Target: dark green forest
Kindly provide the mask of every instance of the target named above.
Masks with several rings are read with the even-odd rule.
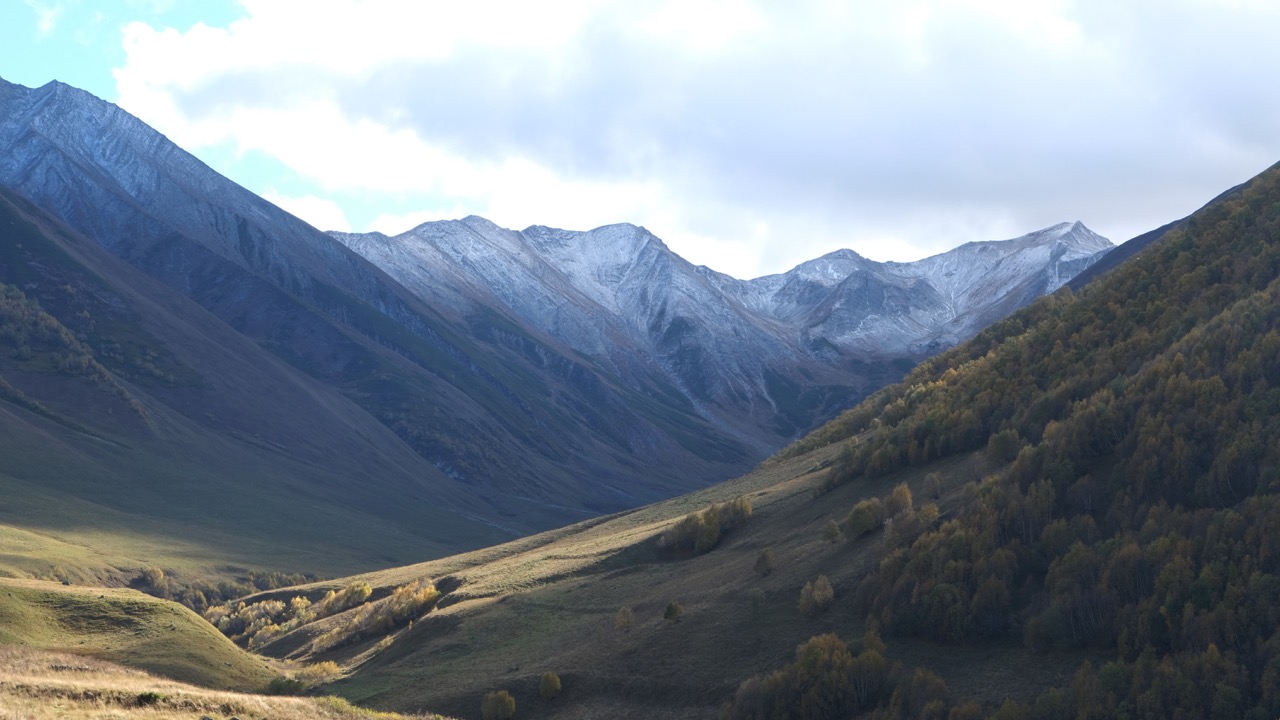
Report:
[[[858,607],[891,646],[895,636],[966,645],[1015,638],[1037,653],[1089,647],[1111,658],[1103,664],[1083,663],[1068,684],[1045,689],[1033,703],[1009,702],[996,710],[954,702],[941,680],[927,672],[888,667],[874,647],[850,650],[835,638],[815,639],[799,649],[795,665],[742,685],[727,717],[843,717],[867,711],[877,717],[1128,718],[1273,718],[1280,715],[1280,283],[1280,169],[1279,165],[1199,213],[1137,257],[1074,294],[1065,289],[992,326],[973,340],[934,358],[800,443],[790,453],[839,439],[848,444],[828,476],[828,489],[968,452],[983,451],[999,470],[963,488],[959,509],[912,533],[883,533],[883,560],[856,590]]]

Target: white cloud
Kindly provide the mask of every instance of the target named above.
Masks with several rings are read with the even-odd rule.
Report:
[[[278,192],[272,187],[261,194],[263,198],[321,230],[332,231],[350,232],[351,228],[344,211],[334,200],[312,196],[287,196]]]
[[[45,37],[53,33],[63,12],[63,5],[58,2],[43,2],[39,0],[23,0],[24,4],[36,13],[37,19],[37,32],[39,37]]]
[[[915,0],[897,5],[806,0],[782,6],[754,0],[477,2],[243,0],[244,17],[221,28],[198,25],[182,32],[134,22],[123,31],[127,63],[115,71],[120,104],[192,151],[230,145],[241,155],[265,153],[346,208],[347,217],[376,217],[371,226],[400,233],[420,218],[480,214],[509,227],[543,224],[581,229],[621,220],[643,224],[693,261],[744,276],[776,271],[842,245],[879,259],[920,257],[971,240],[1010,236],[1075,218],[1120,241],[1175,218],[1280,157],[1280,96],[1263,92],[1280,55],[1268,32],[1280,22],[1280,5],[1180,0],[1154,14],[1100,0]],[[265,181],[246,176],[233,178],[258,190]]]

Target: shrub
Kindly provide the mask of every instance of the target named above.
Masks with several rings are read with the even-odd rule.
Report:
[[[757,557],[754,567],[755,572],[762,577],[769,575],[774,570],[775,560],[775,556],[774,551],[770,548],[766,548]]]
[[[372,589],[367,581],[357,581],[350,584],[339,592],[329,591],[317,605],[316,617],[326,617],[364,603],[368,600],[372,593]]]
[[[286,677],[276,677],[269,682],[266,688],[266,694],[273,695],[295,695],[300,694],[306,690],[306,684],[302,680]]]
[[[164,700],[166,696],[156,691],[146,691],[141,693],[137,696],[136,701],[138,706],[149,706],[154,705]]]
[[[558,697],[561,692],[562,687],[560,679],[556,673],[552,672],[547,672],[542,675],[539,686],[539,694],[543,699],[550,700]]]
[[[340,667],[333,661],[325,661],[305,666],[296,673],[297,680],[308,686],[312,686],[331,681],[337,678],[341,672]]]
[[[664,619],[674,622],[678,622],[683,614],[683,609],[680,603],[674,600],[669,603],[664,612]]]
[[[319,602],[314,605],[307,603],[304,598],[293,598],[279,632],[288,631],[309,621],[335,614],[347,603],[359,601],[342,623],[312,639],[310,646],[313,651],[323,650],[385,634],[379,649],[384,649],[392,640],[389,633],[412,624],[414,620],[431,611],[441,595],[430,580],[421,579],[395,588],[389,596],[373,602],[368,602],[371,590],[366,582],[353,583],[340,593],[330,592]]]
[[[486,720],[507,720],[515,714],[516,705],[515,700],[505,689],[499,691],[487,693],[482,702],[482,717]]]

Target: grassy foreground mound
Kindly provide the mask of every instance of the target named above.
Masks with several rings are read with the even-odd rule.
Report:
[[[127,589],[81,587],[36,580],[0,579],[0,645],[69,653],[115,662],[183,682],[221,689],[261,690],[276,674],[265,660],[242,651],[186,607]]]
[[[404,715],[374,712],[356,708],[341,699],[277,697],[211,690],[160,678],[141,671],[82,656],[0,645],[0,719],[47,720],[84,720],[108,717],[120,720],[195,720],[199,718],[225,718],[289,720],[443,720],[440,716]]]

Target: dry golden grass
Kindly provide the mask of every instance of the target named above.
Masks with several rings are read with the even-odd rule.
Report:
[[[164,679],[103,661],[79,656],[0,645],[0,720],[190,720],[237,717],[244,720],[386,720],[442,718],[436,715],[404,715],[375,712],[354,707],[342,699],[278,697],[209,690]],[[148,705],[140,700],[146,694],[155,694],[156,700]]]
[[[436,710],[462,716],[475,716],[486,693],[507,689],[516,699],[519,718],[709,717],[746,677],[776,669],[791,659],[796,644],[826,631],[852,640],[865,630],[852,591],[881,558],[880,532],[832,544],[821,533],[862,498],[886,496],[903,481],[924,501],[926,472],[941,472],[938,505],[944,517],[960,502],[964,486],[990,469],[979,454],[817,493],[839,445],[763,466],[747,476],[679,498],[454,557],[347,578],[262,593],[248,600],[306,595],[312,600],[356,582],[368,582],[375,604],[397,589],[422,580],[436,582],[445,593],[436,609],[412,624],[342,643],[314,642],[328,635],[346,637],[365,608],[358,607],[305,624],[274,639],[259,650],[289,663],[248,656],[260,669],[305,680],[306,670],[292,670],[294,663],[323,663],[329,672],[305,682],[364,705],[399,711]],[[0,697],[11,717],[227,718],[213,691],[171,691],[154,678],[136,684],[90,684],[91,693],[78,693],[54,682],[60,673],[45,672],[20,687],[7,680]],[[1023,668],[1033,665],[1040,675],[1076,667],[1078,658],[1030,663],[1021,647],[970,649],[890,640],[889,659],[936,670],[963,696],[991,702],[1017,692]],[[657,536],[688,513],[743,495],[755,506],[751,521],[727,534],[711,553],[677,556],[658,547]],[[337,700],[297,706],[295,699],[226,695],[268,705],[238,705],[239,718],[371,717]],[[56,626],[40,636],[22,589],[85,594],[86,590],[2,579],[13,588],[13,600],[0,593],[0,642],[4,642],[5,604],[26,629],[26,644],[67,647]],[[802,585],[823,574],[835,588],[832,608],[816,617],[806,617],[796,607]],[[562,679],[562,694],[552,701],[540,696],[540,678],[551,671]],[[763,578],[755,571],[756,558],[767,548],[775,555],[775,569]],[[166,700],[149,709],[136,707],[139,692],[164,693]],[[633,625],[619,630],[613,621],[621,607],[633,609]],[[672,601],[685,609],[678,625],[662,618]],[[98,644],[119,650],[130,636],[108,635]],[[48,703],[61,703],[62,714],[37,714]],[[120,601],[138,599],[128,591],[116,591]],[[986,679],[1002,678],[995,688]],[[116,598],[109,590],[100,601]]]
[[[862,634],[862,619],[848,610],[854,585],[875,560],[876,538],[835,546],[822,540],[820,529],[831,518],[841,519],[858,497],[887,494],[901,480],[918,484],[922,478],[896,476],[814,497],[838,445],[784,462],[763,466],[747,476],[669,501],[455,557],[272,593],[319,592],[358,580],[367,581],[378,593],[426,577],[449,589],[438,609],[408,629],[352,647],[309,655],[303,637],[333,630],[348,618],[342,613],[297,630],[300,639],[265,649],[303,660],[333,660],[343,665],[347,675],[329,688],[357,701],[391,709],[429,708],[462,715],[475,714],[485,693],[506,688],[516,697],[520,717],[703,717],[716,708],[750,674],[770,670],[789,660],[796,643],[818,632],[835,631],[849,638]],[[756,508],[751,521],[727,534],[713,551],[697,557],[676,558],[658,548],[657,537],[686,514],[742,495]],[[803,617],[795,608],[801,585],[822,573],[837,585],[836,608],[818,620]],[[544,672],[557,672],[564,684],[564,694],[553,703],[538,696],[538,681]],[[778,568],[764,579],[755,572],[755,560],[765,547],[774,548]],[[614,619],[620,607],[634,608],[634,626],[625,632],[614,627]],[[662,619],[664,609],[675,600],[686,610],[678,626]],[[968,477],[968,465],[951,475]]]
[[[797,458],[763,466],[747,476],[681,498],[456,557],[359,576],[380,592],[419,578],[433,579],[449,589],[440,607],[409,628],[382,639],[301,659],[338,661],[345,667],[344,677],[325,688],[363,704],[393,710],[425,707],[458,715],[474,715],[486,693],[506,689],[516,698],[519,718],[710,717],[747,676],[774,670],[791,660],[797,643],[829,631],[851,640],[865,632],[864,618],[853,605],[854,588],[882,557],[881,531],[833,544],[822,537],[828,521],[839,521],[864,497],[884,498],[903,481],[925,502],[925,474],[940,472],[938,507],[945,518],[962,499],[964,487],[991,469],[979,453],[845,485],[819,495],[827,466],[841,448],[834,445]],[[1081,659],[1032,657],[1021,646],[971,649],[889,639],[889,659],[938,671],[961,696],[993,704],[1048,681],[1046,673],[1070,672]],[[752,500],[754,515],[707,554],[674,556],[658,547],[657,536],[688,513],[741,495]],[[803,584],[825,574],[835,591],[829,611],[806,618],[796,606]],[[545,672],[555,672],[563,682],[562,694],[553,701],[539,696],[539,681]],[[755,571],[756,559],[766,547],[774,552],[775,570],[763,578]],[[685,609],[678,624],[663,619],[664,609],[675,600]],[[614,620],[620,608],[632,608],[632,626],[618,629]],[[349,578],[313,586],[313,592],[353,581]],[[989,676],[1003,679],[996,687],[983,679]],[[341,624],[342,614],[321,623]]]

